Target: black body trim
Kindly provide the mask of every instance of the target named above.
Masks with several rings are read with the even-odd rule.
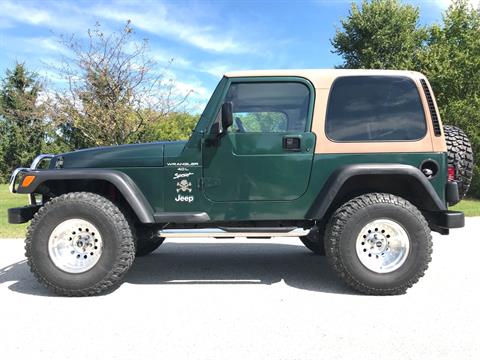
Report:
[[[435,136],[441,136],[441,129],[438,117],[433,99],[429,88],[425,79],[420,79],[421,84],[424,91],[425,97],[426,97],[430,113],[433,127]]]
[[[164,223],[168,222],[183,223],[198,223],[211,221],[209,215],[205,212],[166,212],[164,213],[160,213],[154,214],[154,218],[156,223]]]
[[[450,204],[455,204],[459,202],[460,200],[459,192],[458,187],[458,183],[455,181],[448,181],[446,187],[446,201]]]
[[[64,169],[60,170],[38,170],[25,172],[29,175],[35,175],[35,180],[27,187],[19,187],[17,193],[34,193],[42,183],[46,181],[55,180],[103,180],[112,183],[120,192],[132,208],[139,219],[141,223],[154,223],[153,210],[144,195],[130,177],[124,173],[119,171],[107,169]]]
[[[353,177],[366,175],[373,176],[379,175],[400,176],[398,175],[406,176],[410,179],[414,180],[417,185],[422,187],[422,191],[428,196],[431,204],[425,204],[425,210],[438,211],[442,211],[447,210],[445,205],[440,199],[432,185],[419,169],[410,165],[400,164],[353,164],[340,167],[334,171],[328,179],[309,210],[306,216],[307,219],[321,219],[327,212],[330,206],[346,182]]]
[[[465,226],[465,218],[463,212],[455,211],[443,211],[441,212],[423,212],[423,214],[432,228],[450,229],[455,228],[461,228]]]
[[[8,223],[13,224],[20,224],[25,223],[31,220],[34,216],[36,212],[40,209],[41,205],[28,205],[30,206],[26,206],[17,208],[12,208],[8,209]]]

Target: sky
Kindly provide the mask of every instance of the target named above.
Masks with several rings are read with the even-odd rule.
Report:
[[[173,59],[167,75],[174,80],[178,90],[182,92],[193,90],[191,99],[200,109],[209,98],[215,86],[226,71],[252,69],[325,68],[330,68],[341,63],[341,58],[332,53],[331,39],[342,18],[347,16],[352,0],[270,1],[239,0],[195,1],[133,1],[54,1],[0,0],[0,77],[18,61],[26,64],[29,69],[48,79],[51,87],[62,87],[61,79],[50,69],[59,63],[66,51],[58,42],[60,35],[74,35],[81,38],[86,36],[86,30],[98,22],[106,32],[122,29],[127,20],[131,20],[137,39],[149,39],[149,55],[162,67],[167,66],[169,60]],[[450,0],[409,0],[403,1],[420,7],[422,25],[441,21],[441,15],[448,5]],[[477,6],[479,0],[472,0]]]

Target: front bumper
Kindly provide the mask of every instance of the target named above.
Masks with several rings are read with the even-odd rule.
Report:
[[[28,205],[30,206],[26,206],[17,208],[12,208],[8,209],[8,223],[13,224],[18,224],[25,223],[29,221],[34,217],[35,213],[39,210],[42,205]]]
[[[31,171],[38,170],[41,165],[44,161],[49,161],[56,156],[52,154],[43,154],[36,157],[31,164],[30,168],[18,168],[14,170],[10,178],[9,185],[9,189],[11,193],[17,193],[19,187],[24,175]],[[31,205],[35,205],[36,203],[34,194],[30,194],[30,201]]]
[[[25,223],[31,220],[42,205],[37,203],[35,194],[23,191],[19,191],[25,193],[29,193],[30,206],[21,207],[8,209],[8,222],[11,224],[18,224]],[[50,161],[56,156],[52,154],[43,154],[36,157],[29,168],[18,168],[14,170],[10,178],[9,189],[11,193],[17,193],[25,176],[31,172],[39,169],[44,161]]]

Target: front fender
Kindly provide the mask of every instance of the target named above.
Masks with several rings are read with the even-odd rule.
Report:
[[[56,170],[32,170],[23,172],[23,176],[33,175],[35,178],[29,185],[24,187],[20,184],[16,192],[26,194],[31,194],[36,192],[43,183],[53,180],[57,181],[68,180],[104,180],[114,185],[123,196],[142,223],[154,223],[153,210],[143,194],[132,179],[124,173],[119,171],[107,169],[60,169]]]

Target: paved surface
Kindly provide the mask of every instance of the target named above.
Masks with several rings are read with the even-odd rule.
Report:
[[[112,294],[94,298],[63,298],[52,296],[37,283],[29,272],[23,256],[23,243],[19,240],[0,240],[0,359],[189,359],[412,359],[480,359],[480,294],[480,218],[468,219],[466,228],[454,231],[448,238],[435,235],[433,261],[425,277],[405,295],[393,297],[372,297],[355,294],[343,286],[330,270],[324,258],[312,255],[296,239],[252,240],[168,241],[151,256],[137,260],[122,286]]]

